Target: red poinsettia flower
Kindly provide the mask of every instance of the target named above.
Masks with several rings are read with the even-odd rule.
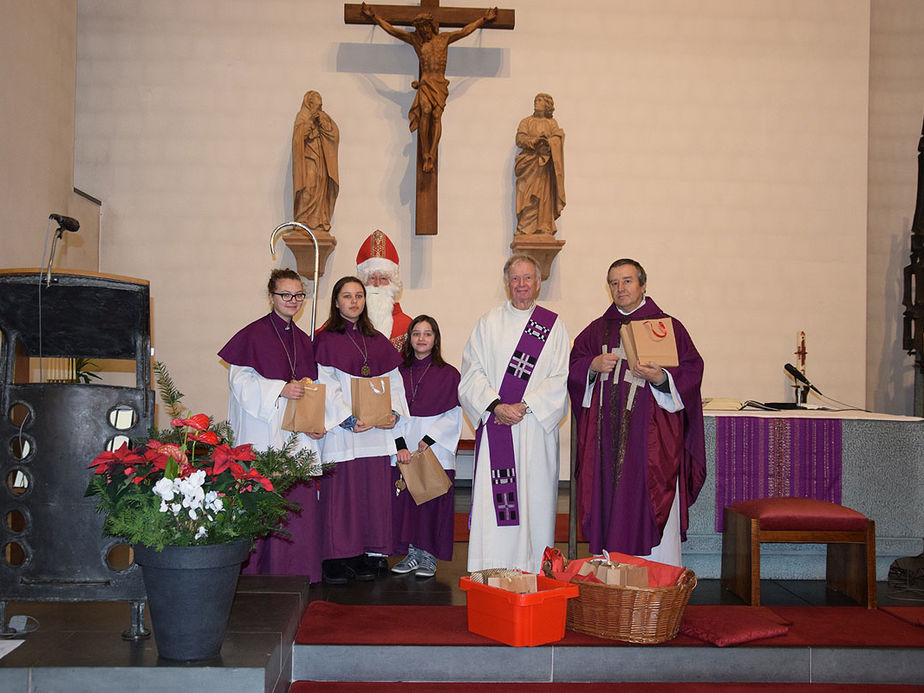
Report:
[[[274,491],[274,488],[270,480],[265,477],[256,470],[255,469],[251,469],[243,475],[242,479],[255,481],[261,485],[266,491]]]
[[[128,448],[127,443],[123,443],[116,451],[104,451],[93,460],[89,467],[96,467],[95,473],[100,474],[108,472],[114,464],[119,464],[125,465],[132,464],[142,461],[142,458],[136,453]]]
[[[170,424],[175,427],[189,426],[190,427],[200,431],[204,431],[208,430],[210,423],[210,418],[204,414],[198,414],[186,419],[173,419]]]
[[[212,473],[216,475],[228,469],[232,462],[250,462],[256,459],[252,446],[248,444],[232,447],[224,443],[216,447],[213,453],[213,459],[214,463]],[[242,475],[243,473],[243,467],[236,465]],[[235,478],[240,478],[233,471]]]

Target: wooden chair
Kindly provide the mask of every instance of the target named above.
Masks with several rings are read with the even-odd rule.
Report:
[[[721,584],[752,606],[760,606],[760,543],[827,543],[826,580],[829,588],[845,594],[870,610],[876,607],[875,523],[861,513],[837,504],[809,498],[766,498],[739,502],[725,507],[722,551]]]

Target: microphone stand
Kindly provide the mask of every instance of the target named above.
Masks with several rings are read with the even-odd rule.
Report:
[[[62,237],[64,229],[63,226],[59,225],[54,235],[49,255],[46,273],[46,287],[50,286],[50,284],[52,277],[52,267],[55,254],[56,245],[57,241]]]
[[[314,245],[314,287],[312,300],[311,321],[311,328],[310,337],[313,343],[314,338],[316,319],[316,314],[318,294],[319,260],[319,249],[317,239],[311,230],[306,226],[298,222],[293,221],[283,223],[277,226],[272,232],[270,240],[270,246],[271,254],[276,257],[275,244],[276,237],[279,231],[285,229],[292,229],[301,231],[308,235],[312,240]]]

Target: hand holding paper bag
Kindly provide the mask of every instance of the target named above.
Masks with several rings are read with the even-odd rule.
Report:
[[[282,429],[295,432],[301,432],[311,434],[323,434],[325,430],[325,384],[313,382],[310,378],[303,378],[300,382],[304,389],[304,395],[298,399],[288,399],[282,425]]]
[[[366,378],[360,377],[352,377],[351,384],[352,414],[367,427],[372,427],[389,424],[392,420],[392,414],[390,381],[387,376]]]

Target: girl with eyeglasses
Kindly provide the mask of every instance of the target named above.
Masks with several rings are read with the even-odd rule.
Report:
[[[292,434],[281,427],[288,400],[301,398],[306,390],[299,381],[306,377],[317,381],[318,373],[312,341],[296,324],[294,319],[301,309],[305,296],[302,278],[292,269],[274,269],[267,286],[271,312],[238,331],[218,354],[229,366],[230,397],[228,418],[238,445],[250,443],[257,449],[282,448]],[[292,536],[284,538],[274,535],[258,540],[243,572],[250,574],[308,574],[312,583],[321,580],[319,502],[316,483],[301,482],[291,488],[286,497],[301,506],[300,512],[291,514],[283,528]],[[309,448],[319,455],[318,441],[325,434],[298,433],[297,449]]]

